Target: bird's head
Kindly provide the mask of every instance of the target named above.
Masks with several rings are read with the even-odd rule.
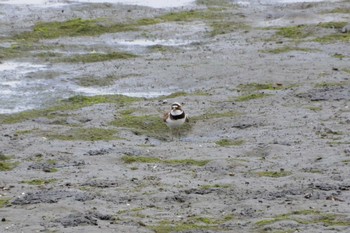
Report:
[[[182,108],[181,104],[177,103],[179,102],[175,102],[171,105],[171,109],[174,110],[182,110]]]

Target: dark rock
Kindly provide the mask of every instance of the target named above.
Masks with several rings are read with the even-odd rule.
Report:
[[[57,220],[55,221],[60,223],[65,227],[74,227],[84,225],[98,225],[97,223],[97,219],[92,215],[85,215],[81,213],[74,213],[76,214],[71,214],[66,217]]]
[[[57,168],[74,167],[81,166],[85,165],[85,161],[81,160],[83,161],[74,161],[71,163],[52,163],[48,162],[38,163],[34,163],[30,165],[29,165],[28,169],[31,170],[41,170],[49,172],[52,170],[50,169]]]
[[[338,186],[338,189],[342,191],[346,191],[350,190],[350,184],[342,184]]]
[[[86,201],[92,200],[96,197],[94,195],[87,193],[79,192],[81,193],[77,193],[74,195],[74,199],[77,201],[85,202]]]
[[[311,188],[318,189],[323,191],[327,191],[336,190],[338,189],[337,185],[334,185],[326,183],[322,183],[318,184],[313,184],[309,185]]]
[[[254,127],[258,125],[256,124],[242,123],[238,124],[236,124],[232,125],[232,128],[245,129],[250,127]]]
[[[114,220],[114,216],[113,215],[105,214],[97,213],[93,213],[93,216],[98,219],[101,220],[105,221],[109,221]]]
[[[104,180],[91,180],[93,181],[89,181],[81,185],[84,186],[88,186],[100,188],[106,188],[119,186],[118,185],[116,181]]]
[[[188,198],[184,196],[179,195],[175,195],[171,197],[166,197],[166,200],[169,201],[173,201],[181,203],[184,203]]]
[[[255,217],[256,215],[256,210],[252,208],[246,208],[244,209],[240,212],[241,217],[242,216],[249,217]]]
[[[111,151],[111,149],[107,149],[101,148],[103,149],[95,150],[90,150],[84,155],[95,156],[99,156],[107,154]]]
[[[12,204],[17,205],[36,204],[41,203],[56,203],[60,200],[62,199],[73,198],[78,201],[82,201],[91,200],[95,198],[91,195],[87,193],[81,192],[77,192],[61,190],[42,190],[44,191],[40,191],[33,193],[28,193],[22,196],[15,199],[12,203]]]

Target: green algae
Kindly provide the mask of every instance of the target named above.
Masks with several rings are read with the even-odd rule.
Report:
[[[284,171],[285,170],[281,171],[267,171],[257,172],[256,174],[261,177],[265,177],[278,178],[288,176],[292,174],[292,173],[288,171]]]
[[[221,140],[214,142],[218,145],[224,147],[236,146],[240,146],[244,144],[245,142],[245,140],[241,139],[234,140],[228,139],[221,139]]]
[[[55,140],[74,141],[98,141],[105,140],[103,141],[117,140],[121,138],[116,137],[117,130],[112,129],[92,128],[73,128],[67,131],[68,132],[58,134],[52,133],[47,133],[46,137],[51,140]]]
[[[126,155],[122,157],[122,161],[125,163],[129,164],[136,163],[157,163],[169,165],[175,165],[173,166],[179,165],[198,166],[204,166],[210,161],[208,160],[203,160],[185,159],[167,160],[154,157],[148,157],[138,156]]]
[[[252,93],[254,94],[243,95],[236,98],[236,101],[241,102],[249,101],[251,100],[264,98],[272,95],[268,94],[262,93]]]
[[[45,109],[31,110],[13,114],[6,114],[0,115],[0,123],[5,124],[12,124],[22,122],[28,120],[35,119],[41,117],[50,118],[54,117],[56,112],[61,111],[66,111],[75,110],[90,106],[97,104],[110,103],[115,104],[121,107],[127,104],[140,100],[139,98],[129,97],[121,95],[111,95],[89,96],[84,96],[78,95],[59,101],[51,107]]]

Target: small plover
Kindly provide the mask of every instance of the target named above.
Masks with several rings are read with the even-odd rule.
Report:
[[[171,110],[168,112],[164,114],[163,120],[167,125],[167,126],[171,129],[177,128],[184,124],[184,123],[189,121],[187,114],[182,110],[182,105],[177,102],[176,102],[171,105]]]

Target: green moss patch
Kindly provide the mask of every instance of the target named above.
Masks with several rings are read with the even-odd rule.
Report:
[[[23,135],[30,134],[35,130],[19,130],[17,131],[16,132],[17,135]]]
[[[169,136],[170,130],[163,121],[160,116],[150,115],[144,115],[140,116],[135,114],[132,110],[128,110],[121,113],[117,119],[110,123],[114,126],[123,128],[127,128],[136,134],[141,134],[160,139],[165,139]],[[183,133],[188,133],[191,129],[191,125],[187,123],[177,129]]]
[[[286,53],[294,51],[305,52],[313,52],[318,51],[318,50],[306,48],[296,47],[285,46],[283,47],[273,49],[263,50],[261,52],[273,54],[277,54]]]
[[[267,177],[276,178],[288,176],[292,174],[291,172],[287,171],[264,171],[260,172],[257,172],[256,174],[261,177]]]
[[[210,184],[208,185],[203,185],[199,187],[204,190],[215,189],[225,189],[233,187],[231,185],[223,184]]]
[[[0,59],[9,59],[20,56],[26,51],[25,49],[23,50],[16,44],[14,44],[10,47],[0,47]]]
[[[193,231],[198,230],[196,231],[202,230],[200,231],[208,230],[215,231],[220,229],[216,226],[209,226],[197,224],[189,223],[179,223],[173,224],[166,222],[162,222],[161,224],[154,226],[148,227],[151,229],[156,233],[165,233],[178,232]]]
[[[268,94],[262,93],[254,93],[252,94],[245,95],[239,96],[240,97],[236,98],[236,101],[240,102],[249,101],[251,100],[264,98],[272,95]]]
[[[324,28],[332,29],[336,29],[340,30],[341,29],[348,24],[346,23],[348,22],[327,22],[325,23],[319,23],[318,26]]]
[[[59,140],[74,141],[78,140],[83,141],[96,141],[105,140],[105,141],[121,139],[117,137],[114,135],[118,132],[117,131],[112,129],[90,128],[74,128],[69,130],[63,134],[59,134],[49,133],[46,135],[49,139],[54,140]]]
[[[191,10],[189,11],[172,12],[155,18],[146,18],[123,24],[119,23],[111,23],[106,19],[83,19],[79,18],[58,22],[40,22],[36,24],[31,32],[27,32],[17,35],[16,39],[28,41],[37,41],[43,39],[50,39],[62,37],[92,36],[96,36],[107,33],[113,33],[139,30],[139,26],[144,26],[156,24],[163,22],[180,22],[198,20],[215,20],[222,19],[222,14],[218,11],[214,13],[212,10]],[[215,6],[231,6],[231,4],[225,1],[221,1],[220,4],[216,3]],[[202,1],[203,4],[214,6],[214,2]],[[229,29],[231,24],[226,24]],[[231,25],[236,23],[232,22]]]
[[[314,39],[315,42],[324,43],[330,43],[339,42],[350,43],[350,33],[337,33],[333,34],[318,38]]]
[[[230,112],[215,113],[209,112],[199,116],[190,117],[190,122],[183,125],[176,129],[172,130],[168,128],[159,115],[138,115],[137,116],[138,112],[133,110],[126,110],[118,115],[117,119],[111,122],[112,125],[117,127],[130,129],[133,132],[138,135],[140,134],[145,135],[163,140],[169,138],[170,133],[182,132],[180,136],[188,133],[192,130],[193,122],[201,121],[210,119],[231,117],[235,117],[240,115],[240,113],[234,111]],[[187,93],[181,93],[175,93],[172,97],[175,95],[187,95]]]
[[[350,42],[350,33],[341,33],[340,31],[348,22],[328,22],[326,23],[320,23],[316,25],[303,25],[275,28],[271,28],[277,30],[276,35],[277,37],[281,37],[288,38],[297,42],[310,38],[309,40],[320,43],[324,43],[343,42],[347,43]],[[324,36],[318,37],[316,36],[320,34],[327,34]],[[272,52],[278,53],[281,51],[275,50]]]
[[[348,22],[328,22],[326,23],[321,23],[317,25],[319,27],[328,29],[332,29],[332,33],[335,30],[338,32],[334,33],[333,33],[314,39],[315,42],[324,43],[329,43],[340,42],[349,43],[350,41],[350,34],[348,33],[340,33],[340,31],[343,27],[347,25]]]
[[[300,224],[306,225],[311,224],[320,224],[328,226],[350,226],[350,222],[342,215],[330,213],[325,213],[320,211],[314,210],[303,210],[299,211],[295,211],[290,213],[279,215],[273,218],[269,219],[261,220],[257,222],[256,221],[256,225],[260,227],[264,227],[280,221],[294,221]]]
[[[97,104],[108,103],[112,103],[117,105],[121,107],[127,104],[140,100],[139,98],[129,97],[121,95],[113,95],[91,96],[82,96],[78,95],[80,96],[76,96],[63,100],[59,101],[57,104],[52,107],[46,109],[26,111],[14,114],[4,115],[0,115],[0,123],[5,124],[12,124],[41,117],[51,118],[55,116],[57,111],[65,111],[81,109],[81,108]]]
[[[183,221],[173,222],[175,221],[169,222],[171,221],[163,221],[158,224],[158,225],[148,227],[152,230],[157,233],[183,232],[194,231],[213,231],[217,232],[220,231],[226,231],[220,226],[223,224],[233,219],[233,215],[227,215],[222,217],[222,219],[211,218],[203,216],[195,216]]]
[[[4,48],[0,47],[0,58],[7,59],[22,56],[22,57],[33,51],[43,51],[43,52],[34,54],[34,56],[42,59],[59,62],[90,62],[103,61],[115,59],[126,59],[135,57],[134,54],[120,52],[108,53],[107,54],[99,53],[83,55],[78,55],[70,57],[64,57],[60,54],[48,51],[57,47],[53,46],[47,47],[38,42],[43,39],[52,39],[62,37],[94,36],[97,36],[106,33],[112,33],[130,31],[139,30],[138,27],[146,22],[132,22],[128,24],[114,24],[105,19],[98,19],[86,20],[77,18],[66,21],[58,22],[40,22],[35,25],[32,31],[22,33],[12,38],[7,39],[14,42],[12,46],[8,48]]]
[[[124,106],[133,102],[140,100],[139,98],[125,96],[123,95],[111,95],[91,96],[84,96],[78,95],[61,101],[60,103],[69,109],[73,109],[104,103],[112,103],[116,104],[120,106]]]
[[[4,161],[0,161],[0,171],[8,171],[12,170],[19,165],[19,162],[12,162]]]
[[[204,10],[194,10],[173,12],[158,16],[154,18],[147,18],[136,20],[131,20],[126,23],[115,23],[108,19],[86,19],[76,18],[65,21],[47,22],[39,22],[35,24],[32,31],[21,33],[11,38],[3,39],[14,44],[9,47],[0,47],[0,59],[8,59],[18,57],[33,56],[54,62],[89,62],[104,61],[114,59],[125,59],[135,57],[134,54],[117,52],[108,54],[99,53],[83,55],[78,55],[71,57],[65,57],[60,54],[53,52],[49,50],[57,49],[57,45],[46,46],[39,42],[45,39],[53,39],[63,37],[73,37],[96,36],[108,33],[113,33],[142,30],[141,27],[168,22],[180,22],[203,21],[212,27],[211,36],[230,32],[242,29],[246,30],[250,27],[243,23],[239,19],[240,17],[227,10],[233,6],[229,1],[224,1],[200,0],[198,4],[205,4],[208,8]],[[156,49],[163,51],[169,49],[164,47],[156,47]],[[36,51],[43,51],[38,53]],[[34,55],[31,53],[36,52]]]
[[[54,173],[60,171],[56,168],[50,168],[43,170],[48,173]]]
[[[226,215],[221,217],[223,218],[214,218],[198,216],[193,217],[189,219],[189,221],[193,221],[197,223],[203,223],[209,225],[217,225],[224,224],[226,222],[230,221],[234,219],[234,216],[230,214]]]
[[[19,165],[19,162],[11,162],[12,158],[11,156],[7,156],[1,153],[0,154],[0,171],[8,171],[12,170]]]
[[[126,113],[124,112],[119,118],[112,122],[112,125],[119,127],[131,129],[135,134],[144,134],[150,136],[151,136],[158,138],[164,138],[169,133],[169,129],[159,116],[137,116],[133,115],[130,113]]]
[[[143,19],[137,20],[135,24],[133,25],[138,26],[144,26],[157,24],[163,22],[158,18],[145,18]]]
[[[23,183],[31,185],[39,185],[37,186],[46,185],[52,183],[58,182],[57,181],[57,179],[46,179],[48,180],[42,179],[35,179],[31,180],[27,180],[20,182]]]
[[[163,53],[171,50],[174,51],[177,49],[171,46],[158,45],[154,45],[152,46],[148,46],[149,49],[153,52],[158,52]]]
[[[52,49],[52,47],[43,45],[42,44],[38,44],[32,41],[13,39],[8,39],[9,41],[8,42],[13,44],[9,47],[0,47],[0,58],[3,59],[10,59],[14,58],[19,57],[23,58],[27,54],[33,51],[37,51],[48,50]],[[35,55],[39,57],[41,56],[39,55]],[[49,51],[48,54],[47,56],[49,56]]]
[[[350,9],[349,7],[346,7],[342,8],[337,8],[323,13],[328,13],[343,14],[350,14]]]
[[[136,58],[136,55],[130,53],[122,52],[114,52],[110,53],[106,53],[108,54],[102,53],[93,53],[80,55],[76,55],[57,59],[57,61],[61,62],[72,63],[80,63],[78,62],[85,63],[89,63],[107,61],[109,60],[124,59]]]
[[[250,29],[250,26],[242,22],[237,21],[233,21],[217,20],[219,21],[214,21],[210,23],[211,28],[212,26],[212,30],[210,33],[211,36],[221,35],[240,30],[246,30]]]
[[[327,88],[338,87],[342,87],[348,84],[345,82],[323,82],[321,83],[317,83],[315,86],[315,88],[322,88],[320,89]]]
[[[332,57],[337,58],[341,60],[344,58],[346,58],[346,56],[342,54],[338,53],[336,53],[332,55]]]
[[[9,203],[10,205],[10,199],[8,198],[0,198],[0,208],[2,208],[8,205]]]
[[[12,159],[11,158],[10,156],[7,156],[3,154],[0,152],[0,161],[4,161]]]
[[[305,108],[308,109],[312,111],[317,112],[322,110],[322,107],[314,106],[309,106]]]
[[[240,146],[244,144],[246,142],[242,139],[233,140],[229,139],[222,139],[216,142],[215,143],[220,146],[225,147],[236,146]]]
[[[298,40],[303,39],[307,37],[312,35],[312,33],[307,26],[303,25],[297,25],[299,26],[282,27],[277,29],[277,31],[276,35],[279,36],[292,39]]]
[[[238,85],[238,88],[240,91],[249,92],[263,90],[280,90],[286,88],[287,88],[280,84],[266,83],[250,83],[246,84],[242,84]]]
[[[42,39],[51,39],[61,37],[89,36],[95,36],[107,33],[126,32],[124,31],[138,30],[133,24],[108,24],[107,20],[97,19],[90,20],[86,20],[78,18],[66,21],[60,22],[43,22],[37,23],[34,27],[33,31],[20,34],[16,37],[19,39],[23,39],[31,41],[36,41]]]
[[[219,5],[212,2],[206,1],[206,4],[202,1],[205,5],[210,5],[210,8],[206,10],[195,10],[175,12],[170,13],[159,17],[162,22],[176,22],[197,21],[195,20],[201,21],[205,21],[213,29],[210,33],[211,36],[216,36],[216,35],[228,33],[239,30],[248,30],[250,27],[242,22],[234,15],[226,10],[226,8],[233,5],[229,3],[227,4]],[[220,7],[219,9],[213,8],[214,4]]]
[[[210,161],[208,160],[195,160],[191,159],[171,160],[166,160],[154,157],[150,157],[134,156],[126,155],[122,157],[122,161],[125,163],[129,164],[134,163],[158,163],[170,165],[180,165],[199,166],[204,166]]]

